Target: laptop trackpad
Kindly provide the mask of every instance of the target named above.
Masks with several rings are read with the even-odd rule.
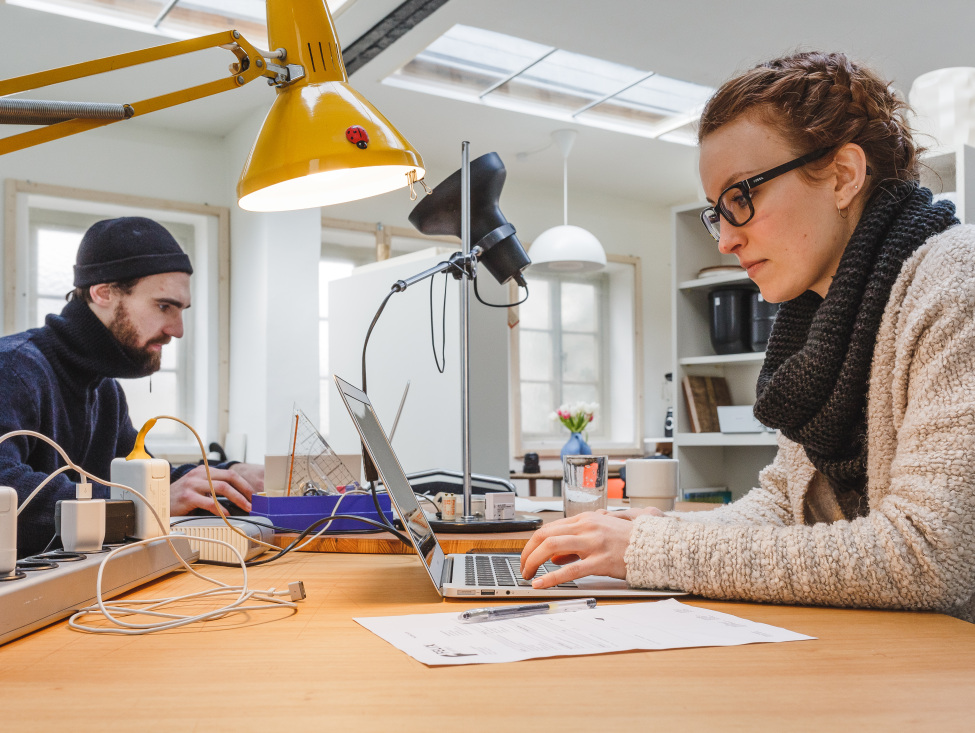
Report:
[[[625,580],[604,576],[590,575],[575,580],[577,587],[581,590],[627,590],[629,587]]]

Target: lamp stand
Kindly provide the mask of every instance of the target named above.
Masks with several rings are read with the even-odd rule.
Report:
[[[461,391],[463,516],[455,521],[432,521],[431,526],[438,531],[479,533],[492,532],[529,531],[536,529],[542,522],[537,519],[489,520],[474,516],[472,506],[472,496],[470,386],[470,283],[476,275],[477,258],[481,254],[478,247],[471,253],[471,206],[469,141],[463,141],[461,155],[461,236],[463,261],[470,266],[464,268],[465,275],[460,284],[461,360]]]

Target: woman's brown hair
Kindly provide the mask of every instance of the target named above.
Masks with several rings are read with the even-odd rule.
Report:
[[[871,170],[867,190],[868,194],[885,181],[918,181],[918,158],[923,150],[915,143],[905,117],[909,108],[875,72],[855,64],[843,53],[802,52],[763,63],[724,83],[708,101],[702,113],[698,134],[699,142],[722,126],[746,114],[758,114],[761,121],[773,127],[791,144],[798,156],[823,148],[835,150],[847,143],[855,143],[863,149]],[[810,165],[813,170],[830,162],[832,155]]]

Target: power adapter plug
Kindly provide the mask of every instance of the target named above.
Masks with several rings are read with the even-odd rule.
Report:
[[[92,488],[90,483],[83,481],[77,485],[76,500],[61,500],[61,537],[64,550],[71,552],[96,552],[101,550],[104,542],[106,518],[104,499],[92,499]]]
[[[15,489],[8,487],[0,487],[0,577],[14,573],[16,569],[17,541],[17,511],[18,499]]]
[[[104,545],[122,544],[132,537],[135,531],[135,513],[134,500],[113,500],[105,500],[105,509],[106,519]],[[60,538],[61,532],[61,502],[58,501],[55,508],[55,532]]]
[[[170,465],[165,459],[143,458],[115,458],[111,465],[111,482],[130,487],[144,497],[153,508],[163,524],[161,528],[156,519],[143,502],[135,499],[136,520],[133,535],[136,539],[150,539],[167,534],[170,521]],[[126,491],[112,487],[111,492],[111,499],[126,499],[131,498]]]

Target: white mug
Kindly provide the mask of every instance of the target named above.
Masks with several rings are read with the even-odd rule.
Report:
[[[629,498],[637,497],[670,498],[676,497],[678,490],[678,461],[674,459],[628,459],[625,464],[626,472],[626,493]]]

